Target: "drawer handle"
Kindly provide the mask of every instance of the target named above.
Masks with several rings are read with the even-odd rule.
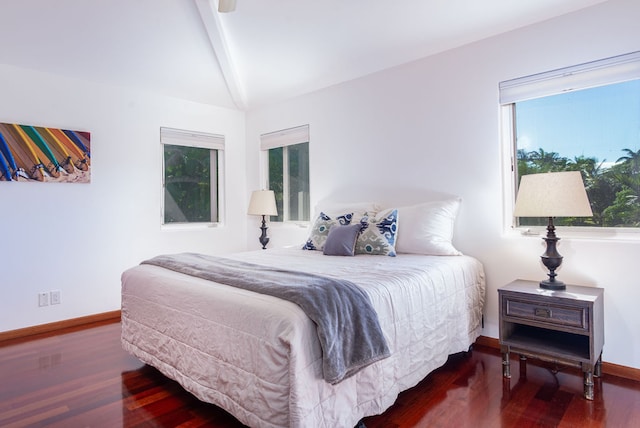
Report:
[[[536,317],[549,318],[551,317],[551,310],[546,308],[535,308],[535,309],[534,313]]]

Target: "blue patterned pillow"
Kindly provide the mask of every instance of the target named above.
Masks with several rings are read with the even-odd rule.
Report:
[[[322,211],[315,221],[312,227],[307,241],[302,248],[304,250],[315,250],[322,251],[326,242],[329,231],[332,225],[338,224],[339,225],[349,225],[351,222],[353,217],[353,213],[349,213],[337,216],[333,219],[331,218]]]
[[[356,254],[383,255],[396,256],[395,245],[398,222],[398,213],[397,208],[393,210],[378,214],[379,218],[364,217],[360,222],[362,226],[362,230],[357,240],[355,251]]]

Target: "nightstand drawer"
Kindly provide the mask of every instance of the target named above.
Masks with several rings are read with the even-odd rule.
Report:
[[[589,323],[588,308],[584,307],[579,307],[567,306],[556,304],[551,305],[538,302],[505,297],[505,316],[525,320],[529,320],[552,325],[572,327],[589,331]]]

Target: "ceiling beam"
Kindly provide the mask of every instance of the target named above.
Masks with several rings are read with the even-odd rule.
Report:
[[[241,82],[234,65],[224,34],[220,18],[213,4],[213,0],[195,0],[195,2],[217,59],[230,94],[235,104],[239,109],[244,110],[247,108],[247,102]]]

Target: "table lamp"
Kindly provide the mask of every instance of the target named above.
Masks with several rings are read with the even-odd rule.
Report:
[[[556,246],[559,239],[556,235],[553,221],[553,217],[588,217],[593,216],[580,171],[566,171],[535,174],[526,175],[522,176],[515,205],[514,216],[519,217],[548,217],[547,235],[543,238],[546,243],[546,251],[541,257],[543,263],[549,270],[549,278],[540,282],[540,287],[544,289],[557,290],[563,290],[567,287],[563,282],[556,279],[556,269],[561,265],[563,258],[558,252]]]
[[[256,191],[253,191],[251,197],[248,210],[249,215],[262,215],[262,223],[261,227],[262,233],[259,240],[262,245],[262,249],[266,249],[266,246],[269,241],[267,234],[267,230],[265,216],[278,215],[274,191],[270,190],[260,190]]]

